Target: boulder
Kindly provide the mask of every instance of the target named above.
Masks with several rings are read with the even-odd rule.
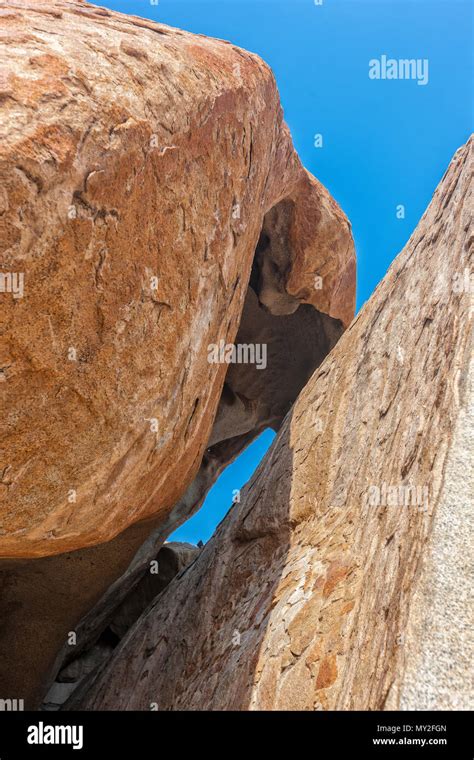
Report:
[[[94,710],[296,710],[473,709],[469,666],[474,653],[469,602],[472,577],[466,555],[467,537],[472,536],[472,411],[468,411],[472,395],[472,164],[473,138],[455,155],[418,227],[368,302],[301,392],[254,477],[187,573],[173,581],[136,623],[89,685],[87,693],[70,697],[67,708]]]
[[[116,610],[110,625],[110,629],[120,640],[151,603],[169,584],[173,578],[190,565],[199,554],[199,549],[191,544],[175,542],[167,542],[160,550],[137,585],[130,591]]]
[[[344,326],[351,320],[354,308],[355,258],[349,223],[325,189],[304,170],[293,148],[271,70],[258,57],[225,42],[191,34],[77,1],[55,0],[30,4],[0,0],[3,30],[0,41],[2,116],[0,126],[2,300],[0,366],[4,403],[0,497],[0,556],[15,558],[49,556],[107,542],[136,522],[156,517],[164,520],[196,475],[209,440],[228,366],[208,361],[208,345],[235,342],[258,243],[264,233],[268,266],[260,261],[256,287],[262,291],[262,305],[280,315],[305,303]]]
[[[260,58],[227,42],[199,36],[74,0],[49,0],[32,4],[0,0],[1,32],[0,205],[0,383],[2,394],[0,497],[0,695],[24,698],[28,707],[38,706],[63,663],[70,632],[76,634],[76,655],[89,648],[141,577],[169,534],[197,509],[218,475],[266,425],[277,429],[304,384],[352,319],[355,301],[355,254],[349,222],[324,187],[302,167],[285,124],[273,73]],[[243,342],[264,344],[270,361],[265,368],[210,361],[209,348]]]

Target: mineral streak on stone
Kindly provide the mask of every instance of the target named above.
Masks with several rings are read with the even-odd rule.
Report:
[[[304,388],[259,469],[191,568],[169,585],[126,636],[85,694],[70,700],[68,707],[86,709],[159,709],[351,709],[471,707],[469,665],[473,652],[468,600],[472,576],[466,557],[467,521],[472,522],[472,489],[466,447],[472,452],[472,426],[469,434],[467,411],[473,384],[468,364],[471,356],[472,293],[458,286],[464,272],[472,270],[472,139],[455,155],[416,231],[364,308]]]
[[[237,335],[257,247],[261,241],[253,275],[260,308],[276,315],[291,315],[301,303],[341,326],[350,323],[354,308],[355,258],[349,223],[327,191],[302,168],[284,121],[271,69],[256,56],[225,42],[191,34],[74,0],[27,3],[0,0],[1,31],[0,214],[2,272],[24,275],[24,294],[2,292],[0,361],[3,399],[0,556],[12,558],[42,557],[89,547],[108,541],[139,521],[152,518],[164,520],[195,478],[208,443],[221,396],[227,367],[207,362],[207,345],[233,342]],[[316,277],[322,277],[323,288],[315,287]]]

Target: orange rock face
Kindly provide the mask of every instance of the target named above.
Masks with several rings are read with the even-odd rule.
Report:
[[[472,709],[471,667],[474,641],[469,627],[472,574],[466,552],[472,529],[472,333],[472,294],[469,283],[473,250],[472,219],[472,138],[455,156],[418,228],[371,298],[302,391],[263,462],[194,564],[153,602],[85,691],[69,702],[70,708],[166,710],[289,710]]]
[[[20,3],[0,1],[1,33],[0,207],[1,311],[0,384],[2,393],[0,551],[2,557],[40,557],[107,542],[133,523],[151,517],[165,518],[197,473],[214,422],[227,367],[208,363],[207,345],[235,341],[257,246],[265,226],[270,230],[260,274],[261,304],[273,314],[289,314],[302,302],[347,326],[354,311],[355,261],[349,223],[325,189],[302,168],[283,120],[277,89],[271,71],[259,58],[228,43],[197,36],[79,2]]]

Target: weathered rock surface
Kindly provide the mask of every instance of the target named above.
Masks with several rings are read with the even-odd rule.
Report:
[[[217,474],[268,424],[277,429],[301,388],[352,319],[355,297],[355,258],[349,223],[325,189],[301,167],[284,122],[272,72],[259,58],[228,43],[197,36],[72,0],[29,3],[0,1],[2,28],[0,36],[0,257],[1,265],[0,380],[3,414],[0,442],[0,614],[0,695],[23,697],[30,708],[40,703],[65,657],[61,648],[72,630],[77,635],[77,652],[86,651],[136,584],[168,535],[198,508]],[[266,341],[270,365],[264,370],[208,363],[208,344]],[[10,292],[24,275],[23,294]]]
[[[257,245],[261,241],[255,288],[269,312],[288,315],[304,302],[335,321],[348,325],[354,309],[354,251],[348,221],[323,187],[302,168],[284,123],[275,81],[269,68],[258,57],[224,42],[188,33],[72,0],[30,3],[0,1],[1,120],[0,124],[1,256],[3,280],[0,364],[4,410],[1,443],[0,556],[14,558],[53,555],[109,541],[137,521],[156,517],[164,520],[195,477],[211,434],[227,367],[208,362],[207,345],[233,342],[237,334]],[[8,292],[23,274],[23,293]],[[323,288],[314,287],[315,276],[322,276]]]
[[[73,692],[82,687],[88,676],[102,663],[109,658],[120,639],[145,610],[154,598],[184,569],[198,556],[200,550],[194,545],[169,541],[158,553],[134,588],[126,595],[123,601],[118,607],[109,626],[102,631],[99,638],[83,651],[77,645],[77,641],[72,645],[68,643],[68,656],[64,658],[56,678],[45,697],[42,709],[57,710]]]
[[[468,276],[472,262],[472,140],[456,154],[419,226],[370,300],[301,393],[266,458],[242,494],[242,504],[235,505],[188,572],[171,583],[126,636],[83,696],[70,700],[67,707],[89,709],[217,709],[352,709],[469,707],[469,663],[472,659],[472,623],[468,603],[471,575],[466,553],[469,520],[472,528],[472,482],[467,464],[473,446],[466,423],[473,377],[469,372],[472,318]]]
[[[151,565],[134,589],[128,594],[115,612],[113,619],[110,624],[110,628],[119,638],[123,637],[157,595],[185,568],[199,555],[199,549],[195,546],[185,543],[169,542],[162,547],[156,558],[157,566]]]

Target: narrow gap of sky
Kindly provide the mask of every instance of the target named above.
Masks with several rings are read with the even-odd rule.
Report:
[[[329,189],[351,220],[357,250],[358,266],[357,308],[367,300],[418,223],[455,150],[466,141],[472,130],[473,55],[472,50],[473,5],[470,0],[324,0],[320,6],[312,0],[161,0],[154,6],[147,0],[102,0],[102,4],[125,13],[140,15],[172,26],[228,40],[261,56],[273,68],[287,120],[303,164]],[[250,447],[218,480],[192,524],[192,531],[178,530],[181,540],[205,540],[211,524],[216,525],[231,503],[231,494],[259,463],[271,436],[269,432]],[[411,80],[396,81],[368,79],[369,61],[384,55],[396,59],[429,59],[429,80],[425,86]],[[323,147],[315,148],[315,134],[322,134]],[[404,206],[404,218],[397,218],[398,207]]]

